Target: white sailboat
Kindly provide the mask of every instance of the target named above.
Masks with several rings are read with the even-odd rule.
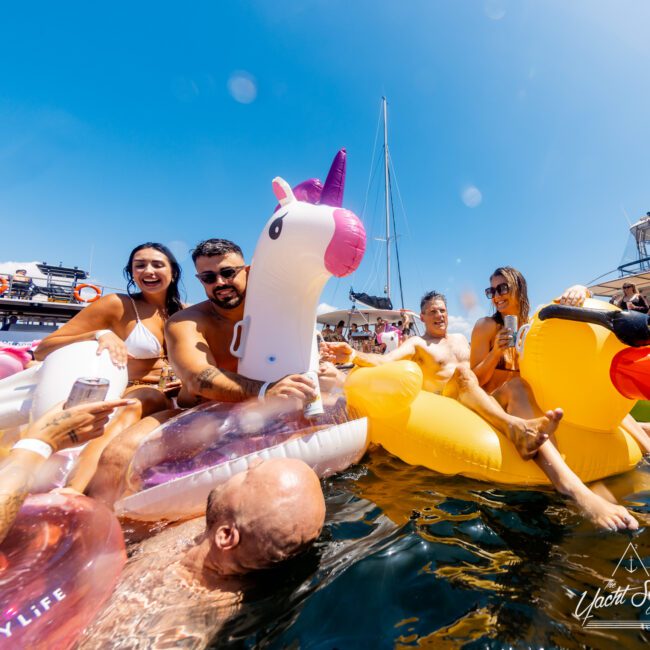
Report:
[[[385,236],[381,239],[385,244],[385,275],[384,296],[379,297],[357,292],[351,289],[350,294],[351,306],[347,309],[332,310],[317,315],[318,324],[335,326],[343,320],[347,330],[353,324],[359,326],[376,324],[378,318],[387,323],[394,324],[405,321],[406,316],[412,324],[414,333],[419,334],[424,331],[423,325],[417,313],[404,307],[401,279],[401,273],[395,228],[395,220],[391,208],[392,204],[389,163],[387,99],[382,97],[383,135],[384,193]],[[392,270],[392,250],[394,246],[395,251],[402,309],[393,309],[391,286]]]

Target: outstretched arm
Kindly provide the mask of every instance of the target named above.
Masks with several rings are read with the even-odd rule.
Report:
[[[400,346],[391,352],[383,355],[356,351],[348,343],[326,342],[322,344],[320,350],[322,359],[328,361],[339,364],[352,362],[361,366],[374,366],[395,361],[410,359],[414,358],[416,352],[416,348],[420,345],[425,345],[420,337],[411,337]]]
[[[80,405],[61,412],[60,406],[49,411],[29,427],[23,438],[43,443],[46,451],[48,447],[55,452],[68,447],[79,445],[102,434],[105,425],[113,409],[130,403],[130,400],[118,400],[111,402],[98,402]],[[27,495],[36,472],[46,460],[46,456],[29,449],[19,448],[12,450],[0,470],[0,543],[4,540],[14,522],[20,508]]]

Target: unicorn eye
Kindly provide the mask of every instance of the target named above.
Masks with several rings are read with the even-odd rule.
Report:
[[[271,224],[268,232],[271,239],[274,240],[278,239],[282,231],[283,220],[283,216],[275,219]]]

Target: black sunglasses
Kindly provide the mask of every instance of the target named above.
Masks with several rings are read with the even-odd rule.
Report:
[[[217,271],[205,271],[194,275],[204,284],[214,284],[219,276],[226,280],[234,278],[246,266],[242,265],[243,266],[229,267],[225,267]]]
[[[500,295],[500,296],[504,295],[508,293],[510,289],[509,285],[506,283],[501,283],[494,288],[490,287],[485,290],[485,294],[488,299],[492,299],[496,295]]]

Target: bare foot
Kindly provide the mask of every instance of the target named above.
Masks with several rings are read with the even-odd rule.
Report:
[[[576,502],[586,517],[597,526],[605,530],[615,531],[627,529],[632,530],[636,530],[640,527],[637,521],[624,506],[611,503],[607,500],[596,494],[584,486],[584,490],[580,490],[576,495],[573,495]]]
[[[529,460],[535,457],[540,446],[555,432],[563,415],[562,409],[558,408],[547,412],[544,416],[538,418],[527,420],[520,418],[514,417],[509,426],[510,438],[515,445],[520,456],[525,460]]]

